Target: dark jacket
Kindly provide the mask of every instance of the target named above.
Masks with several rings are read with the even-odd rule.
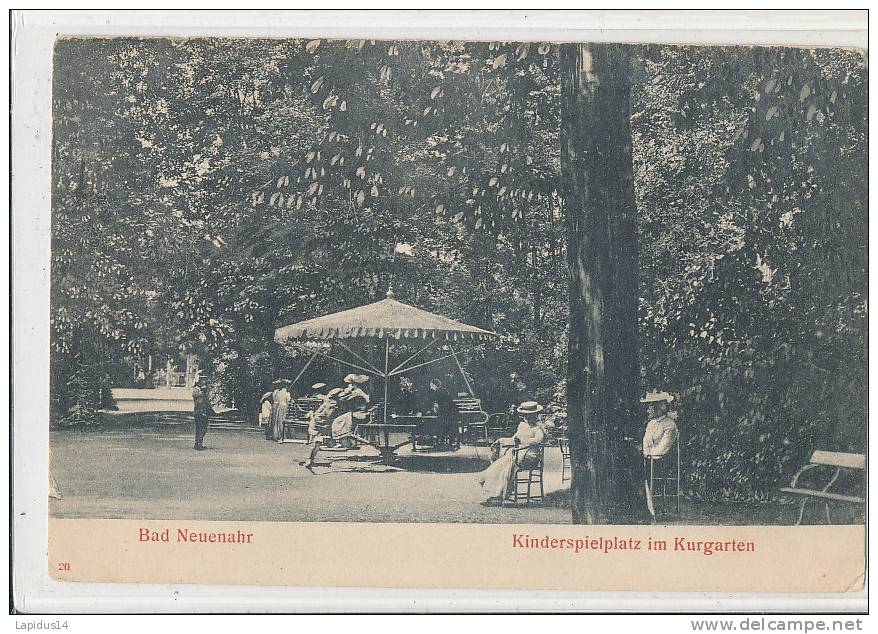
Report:
[[[203,416],[213,413],[213,409],[210,401],[210,397],[207,389],[205,388],[196,386],[192,390],[192,394],[194,402],[194,414],[197,416]]]
[[[452,421],[456,413],[456,407],[452,397],[448,391],[444,388],[440,388],[436,390],[429,389],[429,404],[428,413],[435,414],[439,421],[446,422]]]

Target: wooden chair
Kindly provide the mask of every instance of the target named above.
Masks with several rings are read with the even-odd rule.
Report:
[[[420,417],[393,417],[395,421],[397,418],[402,422],[408,422],[415,421],[412,430],[412,448],[413,452],[432,450],[435,446],[440,435],[435,417],[430,415]]]
[[[798,518],[796,525],[802,524],[807,502],[813,500],[823,503],[827,523],[832,524],[830,512],[830,502],[844,503],[860,505],[865,503],[865,497],[858,495],[852,495],[850,491],[845,493],[829,490],[836,484],[843,472],[857,473],[865,471],[865,454],[859,454],[814,450],[808,463],[795,474],[789,487],[780,488],[782,492],[795,495],[802,496]],[[799,484],[801,476],[807,472],[818,469],[824,472],[833,472],[824,486],[804,487]]]
[[[501,437],[507,436],[509,431],[509,417],[507,413],[503,412],[497,412],[489,415],[485,422],[485,429],[488,438],[495,440]]]
[[[527,505],[532,501],[543,502],[544,494],[543,476],[544,472],[544,448],[542,444],[523,448],[517,447],[513,448],[515,464],[512,487],[506,498],[517,504],[521,498]],[[539,494],[535,493],[538,486]]]
[[[556,439],[561,452],[562,462],[562,469],[561,480],[562,484],[566,481],[570,480],[572,476],[572,470],[570,460],[570,447],[568,438],[561,436]]]
[[[483,410],[480,399],[472,397],[455,398],[454,403],[457,410],[457,416],[460,429],[460,436],[467,437],[476,433],[478,442],[488,442],[488,434],[486,424],[489,417],[487,413]]]
[[[676,511],[679,515],[680,509],[681,487],[681,440],[679,434],[674,442],[675,449],[661,457],[646,456],[650,491],[653,499],[661,498],[662,511],[667,512],[667,498],[671,497],[675,499]],[[669,476],[667,464],[675,452],[676,462],[671,468],[676,468]],[[657,484],[661,487],[660,491],[656,491]],[[671,493],[668,492],[668,485],[671,485]],[[659,475],[655,475],[658,470]]]

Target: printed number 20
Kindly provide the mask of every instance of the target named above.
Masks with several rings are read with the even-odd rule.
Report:
[[[61,571],[68,571],[70,570],[70,566],[69,562],[59,562],[58,565],[58,570]]]

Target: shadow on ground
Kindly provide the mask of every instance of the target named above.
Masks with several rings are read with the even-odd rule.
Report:
[[[53,517],[281,521],[458,522],[500,524],[569,524],[569,482],[561,482],[561,454],[555,446],[546,449],[545,496],[543,502],[495,507],[481,506],[486,497],[478,483],[478,472],[488,465],[489,451],[484,447],[465,446],[458,452],[414,453],[403,448],[392,465],[382,465],[379,454],[372,446],[344,452],[321,452],[314,472],[302,467],[310,448],[302,444],[269,442],[256,428],[210,428],[205,441],[208,451],[193,451],[194,430],[191,416],[144,414],[105,416],[99,426],[85,431],[51,431],[51,470],[62,498],[49,500]],[[789,504],[706,503],[683,499],[679,513],[659,511],[656,523],[698,525],[794,525],[799,507]],[[839,508],[832,517],[835,523],[861,523],[862,514],[855,510]],[[815,505],[806,515],[806,522],[821,523],[822,508]]]
[[[406,471],[416,473],[477,473],[483,471],[491,462],[478,456],[466,455],[456,455],[447,453],[440,455],[425,454],[401,456],[392,461],[392,465]]]

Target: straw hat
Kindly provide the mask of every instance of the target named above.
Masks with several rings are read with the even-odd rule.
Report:
[[[530,414],[536,414],[543,411],[544,407],[535,401],[529,401],[521,403],[517,408],[516,411],[521,414],[529,415]]]
[[[345,383],[351,383],[360,384],[368,382],[369,378],[367,375],[359,374],[354,374],[353,373],[346,375],[343,379]]]
[[[640,402],[646,404],[660,402],[670,403],[674,400],[674,396],[666,391],[653,391],[647,393],[644,398],[641,399]]]
[[[327,384],[320,382],[319,382],[312,385],[311,388],[315,390],[319,390],[325,388]]]

